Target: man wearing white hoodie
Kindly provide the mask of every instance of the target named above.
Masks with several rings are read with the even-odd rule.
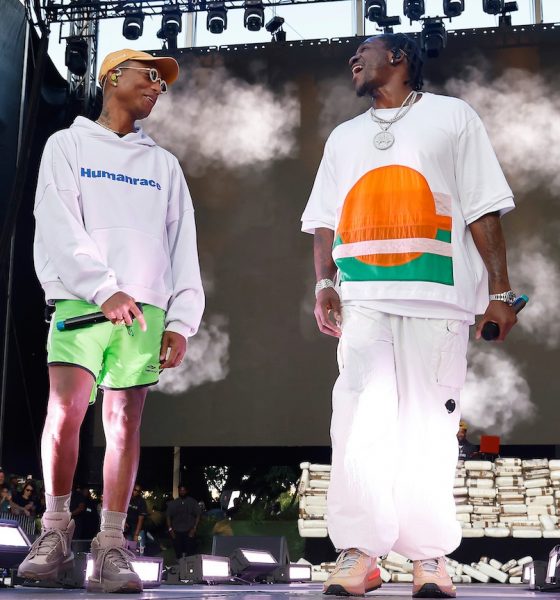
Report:
[[[117,592],[142,591],[141,581],[130,565],[131,554],[125,549],[123,530],[139,460],[139,427],[148,386],[157,383],[160,369],[178,367],[186,352],[188,338],[196,333],[205,306],[197,253],[193,204],[178,159],[155,144],[134,122],[148,117],[160,94],[179,77],[176,60],[125,49],[106,56],[98,77],[104,93],[103,110],[96,123],[79,116],[70,128],[57,132],[47,141],[40,168],[35,206],[36,230],[34,253],[36,270],[48,302],[56,306],[47,342],[50,386],[47,416],[42,439],[42,456],[47,508],[43,518],[43,530],[18,570],[20,576],[37,580],[55,580],[72,564],[73,555],[70,546],[74,529],[69,510],[69,501],[78,454],[79,430],[92,395],[99,385],[104,391],[103,416],[106,443],[101,531],[92,542],[95,569],[87,584],[90,591]],[[106,322],[79,329],[59,331],[54,324],[66,318],[100,311],[108,318]]]

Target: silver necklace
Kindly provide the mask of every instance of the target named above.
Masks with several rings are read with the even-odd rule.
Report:
[[[412,90],[405,99],[394,116],[390,119],[384,119],[376,114],[375,108],[373,105],[370,110],[370,115],[372,119],[380,127],[381,131],[374,136],[373,144],[377,150],[385,150],[389,148],[394,144],[395,138],[392,132],[387,130],[396,122],[404,117],[408,113],[415,102],[418,95],[418,91]]]
[[[96,120],[95,123],[96,123],[105,129],[117,135],[121,136],[128,135],[125,133],[123,133],[112,129],[103,124],[98,120]]]

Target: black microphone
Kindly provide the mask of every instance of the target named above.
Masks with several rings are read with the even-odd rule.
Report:
[[[481,335],[484,340],[489,341],[495,340],[499,337],[500,333],[499,325],[492,321],[487,321],[484,325],[482,329]],[[516,314],[520,312],[526,305],[529,300],[528,296],[522,295],[517,297],[512,305],[514,309]]]
[[[86,315],[83,315],[66,319],[65,320],[57,321],[56,326],[59,331],[75,329],[108,321],[109,319],[105,316],[103,312],[97,312]],[[136,305],[142,313],[143,309],[142,303],[136,303]],[[132,316],[133,320],[134,316]]]

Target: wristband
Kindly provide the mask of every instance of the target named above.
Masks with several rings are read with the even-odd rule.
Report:
[[[318,281],[315,286],[315,297],[317,298],[318,295],[321,290],[328,288],[333,288],[335,287],[334,282],[330,279],[326,278]]]

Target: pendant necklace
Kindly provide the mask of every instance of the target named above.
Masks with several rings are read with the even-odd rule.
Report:
[[[373,105],[370,110],[370,115],[373,121],[380,127],[381,131],[374,136],[373,144],[377,150],[385,150],[389,148],[394,144],[395,138],[392,132],[388,131],[393,124],[404,117],[410,110],[417,98],[418,92],[413,89],[405,99],[392,119],[384,119],[376,114],[375,108]]]

